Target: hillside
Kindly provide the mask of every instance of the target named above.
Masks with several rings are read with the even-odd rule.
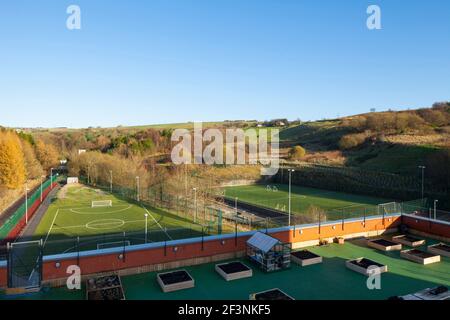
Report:
[[[304,123],[298,126],[291,127],[281,132],[281,140],[283,148],[289,148],[296,145],[302,145],[307,151],[307,155],[301,161],[357,167],[373,170],[404,174],[413,174],[417,172],[417,166],[425,164],[434,155],[450,147],[450,104],[436,106],[430,109],[411,110],[398,112],[384,112],[358,115],[339,119]]]

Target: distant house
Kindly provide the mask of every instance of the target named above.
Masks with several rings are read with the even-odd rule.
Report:
[[[263,124],[267,127],[283,127],[287,125],[289,123],[287,119],[272,119],[274,120],[267,121]]]
[[[79,181],[78,177],[68,177],[67,180],[67,184],[78,184],[79,182]]]
[[[81,153],[86,153],[86,149],[79,149],[78,151],[78,155],[83,154]]]

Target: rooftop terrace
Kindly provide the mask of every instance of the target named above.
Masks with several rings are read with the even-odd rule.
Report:
[[[248,300],[250,294],[274,288],[278,288],[298,300],[311,299],[337,299],[341,300],[364,299],[386,299],[392,296],[404,295],[440,285],[450,286],[450,259],[443,257],[441,262],[425,266],[401,258],[399,252],[383,252],[367,247],[365,240],[352,240],[343,245],[333,244],[317,247],[312,247],[308,250],[324,257],[323,263],[304,267],[293,264],[291,268],[285,271],[266,274],[259,270],[243,258],[242,261],[253,268],[253,277],[227,282],[214,270],[214,264],[205,264],[197,266],[185,267],[195,280],[195,288],[169,293],[163,293],[156,280],[156,272],[121,277],[126,299],[137,299],[186,300],[201,299]],[[344,266],[347,259],[365,257],[388,266],[389,272],[381,275],[381,290],[368,290],[366,284],[366,277],[350,270]],[[23,297],[25,299],[85,299],[85,289],[84,284],[82,290],[76,291],[69,291],[65,288],[47,289],[40,293]],[[426,246],[437,242],[428,239]]]

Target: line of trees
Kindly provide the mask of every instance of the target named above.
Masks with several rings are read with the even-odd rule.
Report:
[[[52,167],[57,165],[59,160],[59,153],[53,145],[47,144],[41,141],[35,141],[31,135],[25,133],[3,128],[0,128],[0,189],[17,189],[23,186],[25,181],[39,178]]]

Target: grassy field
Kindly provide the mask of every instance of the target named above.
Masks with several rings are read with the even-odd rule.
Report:
[[[306,212],[312,206],[328,211],[345,209],[349,213],[354,209],[361,208],[365,206],[371,206],[383,203],[391,202],[393,200],[344,193],[298,186],[292,186],[291,205],[291,212],[295,214],[301,214]],[[237,198],[241,201],[287,212],[288,210],[288,185],[272,184],[270,185],[257,185],[228,187],[225,191],[225,196],[229,198]]]
[[[183,217],[158,209],[145,207],[136,203],[131,203],[103,191],[83,186],[68,186],[58,193],[58,197],[51,205],[39,224],[34,234],[35,238],[44,240],[45,254],[69,252],[79,249],[84,250],[97,249],[99,244],[101,248],[114,247],[131,244],[145,243],[145,214],[147,214],[147,242],[154,242],[198,236],[202,234],[202,226],[193,223],[188,217]],[[112,206],[91,208],[91,200],[112,200]],[[77,245],[77,237],[80,237],[80,246]],[[124,239],[123,232],[127,233]]]

